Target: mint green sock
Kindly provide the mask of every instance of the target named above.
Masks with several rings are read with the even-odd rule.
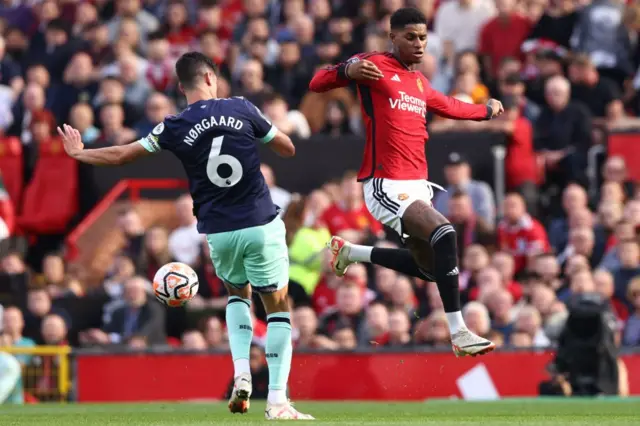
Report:
[[[234,377],[244,373],[250,373],[249,359],[250,357],[250,350],[253,334],[252,321],[250,312],[251,300],[242,298],[230,295],[226,309],[226,322],[232,356],[234,363],[235,372]]]
[[[292,354],[291,327],[290,316],[290,312],[281,312],[267,315],[267,325],[266,355],[269,372],[269,400],[273,398],[272,394],[278,396],[282,395],[283,401],[270,401],[275,403],[286,402],[286,389],[291,366]]]

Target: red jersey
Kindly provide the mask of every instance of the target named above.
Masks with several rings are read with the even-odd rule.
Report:
[[[505,166],[507,185],[508,188],[514,189],[527,182],[538,183],[538,172],[535,152],[533,146],[533,132],[531,124],[525,117],[520,117],[515,120],[513,132],[508,138],[507,151],[505,161]]]
[[[522,271],[526,266],[528,257],[549,251],[550,247],[545,229],[540,222],[526,215],[520,221],[517,225],[510,225],[504,220],[499,223],[498,228],[498,239],[500,250],[510,253],[514,257],[516,273]]]
[[[347,65],[365,59],[374,63],[385,77],[379,80],[357,81],[363,119],[366,129],[366,144],[363,160],[357,179],[363,181],[373,177],[400,180],[423,180],[428,178],[425,144],[428,137],[426,130],[426,112],[433,112],[446,118],[476,120],[489,120],[489,109],[484,105],[476,105],[465,103],[444,95],[434,90],[427,79],[421,72],[410,69],[396,58],[392,53],[373,52],[354,56],[346,62],[320,70],[315,75],[309,85],[310,90],[316,92],[324,92],[335,88],[348,86],[351,81],[346,75]]]
[[[374,219],[364,203],[358,209],[352,210],[347,210],[339,203],[334,203],[323,212],[320,219],[327,227],[332,235],[338,235],[339,232],[351,229],[359,231],[363,231],[370,230],[372,234],[377,235],[383,231],[383,227],[378,221]]]

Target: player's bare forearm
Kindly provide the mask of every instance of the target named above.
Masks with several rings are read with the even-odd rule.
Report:
[[[64,148],[68,155],[77,160],[84,163],[101,166],[120,165],[133,161],[138,158],[149,154],[149,152],[140,142],[136,142],[125,145],[103,148],[88,150],[85,151],[80,132],[76,129],[66,124],[57,128],[58,133],[62,139]]]
[[[69,154],[77,160],[84,163],[99,166],[114,166],[128,163],[136,159],[126,153],[125,146],[116,146],[112,147],[83,150]]]

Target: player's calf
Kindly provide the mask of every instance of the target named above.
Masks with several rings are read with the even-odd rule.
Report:
[[[291,326],[288,297],[288,287],[285,287],[275,292],[261,295],[267,314],[267,326],[266,355],[269,372],[269,382],[268,403],[279,405],[287,402],[286,392],[292,357]]]
[[[250,348],[253,335],[252,321],[250,309],[251,305],[251,291],[248,285],[242,288],[237,288],[227,284],[227,289],[230,295],[225,313],[225,317],[229,338],[230,347],[234,364],[234,389],[229,402],[229,408],[232,413],[245,413],[249,407],[249,400],[251,393]]]

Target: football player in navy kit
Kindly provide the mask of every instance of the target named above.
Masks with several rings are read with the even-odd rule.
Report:
[[[272,125],[252,103],[243,98],[217,99],[217,68],[209,58],[199,52],[188,52],[176,62],[176,70],[181,90],[188,100],[188,107],[178,115],[167,117],[144,138],[128,145],[85,150],[79,132],[66,124],[58,130],[63,139],[66,152],[78,161],[95,165],[120,165],[162,150],[170,151],[180,159],[187,175],[199,232],[206,235],[213,263],[219,277],[224,281],[230,296],[226,311],[226,320],[235,371],[235,386],[229,404],[230,412],[247,412],[252,389],[249,356],[253,332],[250,310],[252,289],[260,294],[266,310],[268,327],[266,349],[269,372],[269,391],[265,418],[270,419],[313,419],[308,415],[298,412],[288,401],[286,391],[292,356],[291,327],[287,292],[289,266],[284,224],[279,217],[260,169],[260,163],[256,142],[263,143],[282,156],[291,158],[296,152],[289,137]]]

